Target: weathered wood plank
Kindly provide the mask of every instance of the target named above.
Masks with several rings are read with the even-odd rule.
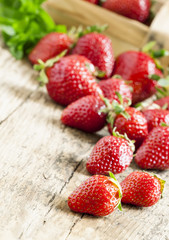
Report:
[[[47,95],[45,89],[39,89],[35,80],[36,74],[26,60],[18,61],[14,60],[6,49],[0,47],[0,114],[0,170],[0,213],[1,217],[0,228],[0,239],[11,240],[17,239],[28,240],[32,239],[39,240],[83,240],[89,239],[98,240],[110,239],[115,240],[168,240],[169,230],[169,221],[168,217],[169,213],[169,185],[166,184],[163,199],[156,205],[150,208],[137,208],[129,206],[123,206],[123,212],[116,211],[110,216],[103,218],[97,218],[81,214],[76,214],[70,211],[67,205],[67,198],[72,191],[84,180],[89,176],[85,168],[86,160],[93,146],[100,137],[108,133],[104,130],[98,134],[86,134],[80,131],[63,126],[60,122],[60,116],[63,108],[55,104]],[[120,181],[137,167],[133,164],[124,173],[116,176]],[[162,178],[169,182],[169,171],[159,173]]]
[[[97,240],[107,239],[118,240],[124,239],[125,240],[145,240],[164,240],[168,239],[169,229],[169,222],[168,218],[169,210],[169,205],[168,201],[169,193],[169,186],[167,185],[165,189],[164,196],[157,205],[150,208],[140,208],[124,205],[123,206],[123,212],[116,211],[109,216],[102,218],[97,218],[87,215],[70,213],[70,211],[67,205],[67,198],[69,195],[75,188],[77,186],[89,176],[85,169],[85,161],[83,161],[74,174],[72,179],[66,186],[60,196],[60,200],[56,199],[54,202],[55,208],[52,209],[48,216],[46,223],[35,235],[37,239],[44,240],[48,238],[52,240],[56,239],[75,240],[83,239],[88,240],[92,239]],[[66,238],[64,238],[64,228],[61,227],[64,225],[64,218],[66,222],[70,216],[70,214],[76,217],[74,224]],[[131,167],[127,169],[124,173],[117,176],[118,180],[120,181],[126,177],[130,173],[137,168],[133,162]],[[159,174],[165,179],[169,179],[169,174],[167,171]],[[62,212],[58,216],[56,208],[60,208]],[[49,232],[48,229],[54,229],[55,228],[58,230]]]
[[[46,216],[51,209],[54,199],[59,197],[62,190],[66,184],[72,177],[74,171],[82,160],[86,158],[92,145],[98,140],[99,136],[82,133],[78,131],[64,127],[59,121],[62,108],[51,101],[43,91],[39,90],[38,92],[33,94],[14,114],[1,124],[0,131],[0,154],[1,158],[0,165],[1,172],[0,177],[1,194],[0,195],[0,213],[3,220],[0,224],[1,231],[10,230],[18,237],[23,238],[29,236],[33,236],[34,231],[43,225]],[[67,225],[63,228],[64,232],[68,232],[71,227],[76,216],[71,215]],[[64,219],[60,216],[62,220]]]
[[[38,75],[33,70],[31,66],[28,61],[24,60],[20,61],[18,61],[12,57],[8,50],[2,47],[1,48],[2,44],[0,47],[0,123],[3,121],[22,104],[38,86],[35,80],[35,76]]]

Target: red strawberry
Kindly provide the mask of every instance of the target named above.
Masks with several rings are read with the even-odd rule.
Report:
[[[156,68],[156,65],[154,61],[151,57],[146,54],[142,52],[133,51],[129,51],[124,53],[123,53],[117,57],[115,65],[114,74],[116,74],[120,75],[123,79],[132,81],[131,82],[131,87],[133,88],[132,101],[134,104],[143,100],[149,97],[155,93],[156,92],[156,88],[157,82],[147,77],[154,74],[159,76],[162,77],[162,73]]]
[[[99,85],[103,92],[105,98],[109,99],[111,102],[111,100],[115,100],[117,101],[119,100],[117,94],[116,96],[116,92],[120,93],[121,97],[122,95],[123,101],[124,103],[128,103],[129,100],[132,100],[132,96],[131,93],[130,88],[129,86],[125,84],[124,80],[115,78],[110,78],[112,79],[103,80],[99,82]]]
[[[69,196],[68,201],[68,205],[72,211],[83,213],[91,214],[97,216],[105,216],[113,212],[117,207],[121,208],[121,189],[119,184],[115,178],[114,177],[112,173],[111,172],[110,177],[109,177],[98,175],[93,176],[89,178],[84,182]]]
[[[96,82],[94,77],[92,75],[88,68],[90,65],[90,69],[94,69],[94,67],[88,59],[82,56],[74,55],[70,55],[72,56],[67,56],[62,58],[51,67],[46,70],[46,73],[48,78],[48,82],[46,86],[49,94],[52,99],[59,103],[63,105],[67,105],[86,95],[97,95],[95,96],[103,95],[102,91]],[[88,67],[85,67],[87,63]]]
[[[127,17],[130,18],[137,20],[141,22],[145,22],[149,15],[150,9],[151,3],[150,5],[150,0],[101,0],[103,1],[102,5],[103,7],[119,14]]]
[[[43,37],[37,44],[30,53],[28,57],[32,64],[37,64],[39,59],[40,59],[44,62],[45,62],[49,59],[54,57],[58,55],[63,51],[65,50],[69,50],[71,46],[72,42],[72,41],[68,35],[62,33],[58,33],[55,32],[51,33],[50,33]]]
[[[101,109],[105,106],[103,102],[100,98],[90,95],[79,99],[76,101],[72,103],[63,111],[61,119],[62,123],[71,127],[77,128],[82,130],[86,132],[93,132],[98,131],[103,128],[106,122],[106,116],[105,114],[100,112]]]
[[[84,0],[94,4],[98,4],[99,0]]]
[[[161,125],[161,123],[165,123],[169,125],[169,112],[168,110],[158,109],[147,109],[149,110],[144,110],[143,113],[147,121],[148,125],[148,131],[151,131],[153,128]]]
[[[119,136],[117,132],[114,136],[107,136],[100,139],[94,147],[87,162],[86,167],[90,174],[108,174],[109,170],[115,174],[123,172],[130,164],[133,158],[133,145],[130,146],[131,143],[126,139],[125,140],[124,136]]]
[[[162,98],[155,101],[154,103],[155,103],[162,107],[167,104],[167,110],[169,110],[169,96]]]
[[[147,169],[153,169],[162,170],[169,169],[169,127],[159,126],[160,127],[153,128],[141,146],[138,150],[136,154],[135,161],[140,168]]]
[[[104,78],[107,78],[111,76],[113,70],[114,62],[114,57],[111,40],[106,36],[102,34],[98,33],[89,33],[80,38],[77,43],[73,51],[73,54],[77,54],[82,55],[86,57],[93,63],[95,67],[98,67],[98,69],[104,72],[105,72],[105,74]]]
[[[145,172],[136,171],[134,172],[133,172],[124,179],[121,183],[122,191],[123,195],[122,200],[123,203],[130,204],[142,207],[149,207],[157,203],[161,197],[163,190],[165,182],[166,181],[162,180],[156,176]]]
[[[116,127],[116,129],[120,134],[124,134],[126,133],[129,138],[129,139],[137,141],[135,143],[137,149],[140,146],[148,134],[148,129],[147,122],[143,114],[139,111],[134,108],[129,107],[125,109],[125,113],[127,113],[127,115],[125,114],[124,116],[123,112],[115,117],[114,123],[114,127]],[[112,128],[110,124],[109,123],[108,128],[111,135],[112,133]]]

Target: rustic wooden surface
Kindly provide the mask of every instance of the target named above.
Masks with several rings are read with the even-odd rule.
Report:
[[[96,134],[86,134],[80,131],[63,126],[60,122],[60,116],[62,111],[62,107],[54,103],[48,96],[45,89],[39,88],[36,79],[36,74],[32,69],[31,65],[25,60],[17,62],[1,44],[0,51],[0,143],[0,185],[1,189],[0,194],[0,214],[1,218],[0,227],[0,240],[20,239],[29,240],[82,240],[86,239],[101,240],[105,239],[120,240],[140,239],[149,240],[169,240],[169,186],[167,182],[163,199],[160,200],[158,204],[150,208],[139,208],[123,205],[123,212],[115,211],[112,215],[102,218],[97,218],[82,214],[76,214],[70,211],[67,205],[67,197],[79,184],[89,176],[85,168],[85,162],[94,144],[103,136],[107,134],[106,129]],[[133,164],[123,174],[117,175],[118,180],[120,181],[137,167]],[[169,180],[169,171],[159,172],[159,174],[164,180]]]
[[[169,171],[157,172],[161,177],[167,181],[162,199],[154,206],[150,208],[140,208],[123,205],[123,212],[115,211],[112,215],[102,218],[98,218],[82,214],[76,214],[70,211],[67,205],[67,197],[79,184],[89,176],[85,168],[87,158],[96,142],[103,136],[108,134],[105,129],[96,134],[87,134],[80,131],[63,126],[60,122],[60,118],[63,108],[52,101],[47,94],[45,88],[39,88],[36,79],[36,74],[27,60],[16,61],[5,48],[0,37],[0,170],[0,214],[1,218],[0,225],[0,240],[87,240],[91,239],[96,240],[169,240],[169,187],[168,183],[169,179]],[[116,176],[119,181],[123,180],[129,173],[138,168],[133,164],[123,173]]]

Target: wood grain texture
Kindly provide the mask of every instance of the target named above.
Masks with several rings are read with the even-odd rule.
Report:
[[[168,219],[169,211],[169,206],[168,202],[169,194],[168,183],[164,192],[164,197],[158,204],[153,207],[145,209],[128,206],[123,206],[123,212],[116,211],[110,216],[103,218],[97,218],[86,215],[73,213],[68,209],[67,202],[68,195],[84,180],[89,176],[85,168],[86,159],[92,148],[99,138],[107,134],[106,129],[97,134],[86,134],[80,131],[63,126],[60,122],[60,116],[63,108],[55,104],[47,95],[45,89],[37,89],[37,85],[35,80],[30,73],[32,70],[30,64],[26,67],[28,71],[23,73],[23,77],[31,83],[33,79],[32,89],[28,94],[27,89],[20,86],[20,78],[14,77],[8,81],[9,77],[5,78],[7,87],[5,93],[18,99],[18,102],[23,102],[16,107],[16,101],[10,101],[10,109],[13,109],[5,120],[0,124],[0,170],[0,185],[1,189],[0,198],[0,213],[2,220],[0,223],[0,239],[44,240],[48,239],[53,240],[57,239],[59,240],[94,239],[99,240],[111,238],[112,240],[131,239],[139,239],[154,240],[159,239],[166,240],[169,233],[169,223]],[[124,173],[117,176],[120,181],[132,171],[137,168],[134,163]],[[169,173],[167,172],[160,172],[161,177],[169,181]],[[18,61],[21,73],[25,66],[25,62]],[[2,103],[8,107],[9,103],[8,98],[4,98]],[[5,76],[9,76],[9,72],[1,69],[1,73]],[[7,54],[6,50],[2,50],[4,56]],[[8,60],[12,61],[13,58],[8,55]],[[0,93],[5,92],[0,87]],[[3,113],[5,108],[1,108],[1,113]]]
[[[102,218],[97,218],[84,214],[76,214],[70,211],[67,205],[67,198],[72,191],[84,180],[89,176],[85,168],[87,158],[96,142],[103,136],[108,134],[106,129],[96,134],[87,134],[80,131],[63,126],[60,121],[60,118],[63,108],[52,101],[47,94],[45,88],[39,88],[36,79],[36,74],[27,60],[20,61],[16,61],[4,47],[0,37],[0,147],[0,213],[1,217],[0,226],[0,240],[92,240],[160,240],[169,240],[169,184],[169,171],[157,172],[161,177],[167,181],[162,199],[154,206],[150,208],[139,208],[123,205],[123,213],[117,210],[109,216]],[[123,180],[129,173],[138,168],[133,162],[131,166],[123,173],[116,176],[119,181]],[[121,51],[121,45],[117,50]]]

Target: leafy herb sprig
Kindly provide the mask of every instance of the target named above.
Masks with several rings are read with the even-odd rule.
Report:
[[[42,37],[51,32],[66,32],[66,27],[63,25],[56,25],[52,19],[49,15],[40,5],[46,0],[0,0],[0,28],[2,31],[2,35],[4,39],[5,43],[8,47],[13,56],[17,59],[21,59],[26,54],[28,54],[31,49]]]

